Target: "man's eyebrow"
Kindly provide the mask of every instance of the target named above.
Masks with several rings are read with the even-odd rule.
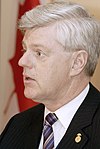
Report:
[[[37,48],[42,47],[40,48],[47,49],[47,47],[42,45],[43,44],[39,44],[33,43],[35,44],[31,44],[30,47]]]
[[[39,44],[32,44],[29,46],[38,47],[45,47],[43,45]],[[24,41],[22,39],[22,46],[26,48],[27,47]]]
[[[41,50],[47,53],[49,53],[51,51],[45,44],[45,46],[41,44],[32,44],[31,47],[32,45],[33,49],[35,48],[37,50]]]
[[[39,44],[33,44],[30,46],[37,47],[41,47],[45,48],[43,45]]]
[[[29,48],[33,49],[31,48],[37,48],[42,47],[46,52],[48,48],[47,47],[42,45],[43,44],[39,44],[33,43],[35,44],[31,44]],[[27,46],[24,41],[22,41],[22,45],[25,50],[27,49]]]

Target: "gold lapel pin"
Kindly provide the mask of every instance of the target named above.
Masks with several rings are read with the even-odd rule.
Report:
[[[80,142],[82,138],[82,134],[80,133],[78,133],[75,138],[75,142],[78,143]]]

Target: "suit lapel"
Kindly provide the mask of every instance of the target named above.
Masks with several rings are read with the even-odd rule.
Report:
[[[69,127],[66,133],[61,141],[58,146],[57,149],[63,149],[61,148],[68,149],[66,148],[74,149],[72,148],[82,149],[84,145],[85,145],[89,138],[87,138],[87,135],[83,132],[85,132],[85,128],[91,125],[94,114],[95,113],[99,103],[100,103],[99,97],[100,99],[100,93],[98,93],[98,92],[90,83],[90,88],[89,92],[87,96],[76,113],[72,121],[71,122]]]
[[[33,117],[31,122],[29,124],[27,128],[24,145],[24,149],[34,149],[32,148],[37,149],[38,148],[41,137],[43,126],[44,111],[44,107],[42,104],[41,108],[34,112],[36,113],[33,113]]]

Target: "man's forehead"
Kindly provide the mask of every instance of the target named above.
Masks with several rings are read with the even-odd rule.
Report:
[[[26,37],[31,35],[32,34],[38,33],[41,34],[47,33],[50,34],[55,34],[56,30],[55,24],[51,25],[35,28],[27,29],[25,33],[25,35]]]
[[[42,40],[49,39],[49,40],[52,39],[54,40],[56,36],[56,32],[52,27],[48,26],[46,27],[42,27],[35,29],[26,30],[23,40],[24,44],[27,40],[31,41],[29,40],[35,40],[33,41],[37,40],[41,40],[44,39]]]

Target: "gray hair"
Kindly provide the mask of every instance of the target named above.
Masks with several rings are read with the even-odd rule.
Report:
[[[54,2],[43,5],[38,6],[27,12],[23,15],[19,21],[19,27],[21,30],[32,29],[34,28],[35,29],[53,24],[55,24],[57,33],[57,41],[66,49],[72,51],[80,50],[84,50],[87,51],[88,55],[88,60],[85,69],[85,71],[88,76],[92,76],[95,70],[99,56],[100,52],[100,22],[96,21],[93,17],[92,18],[89,14],[85,9],[83,6],[77,4],[65,2],[66,1],[57,1],[59,2]]]

